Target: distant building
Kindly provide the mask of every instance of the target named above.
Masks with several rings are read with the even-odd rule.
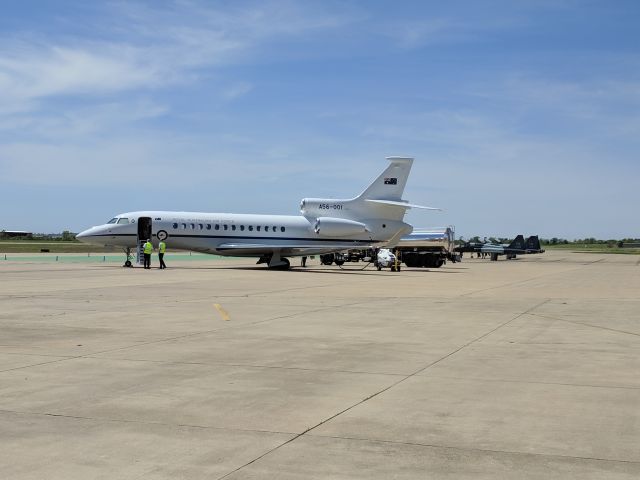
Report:
[[[33,233],[31,232],[15,230],[4,230],[0,231],[0,239],[17,238],[25,238],[32,239],[33,237]]]

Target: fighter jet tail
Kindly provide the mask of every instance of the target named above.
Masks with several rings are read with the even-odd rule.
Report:
[[[523,235],[520,234],[515,237],[513,241],[509,244],[508,248],[511,249],[517,249],[524,250],[525,248],[525,241]]]
[[[536,234],[532,236],[528,237],[525,243],[525,248],[528,254],[529,253],[543,253],[544,251],[541,247],[540,240],[539,242],[539,238]]]

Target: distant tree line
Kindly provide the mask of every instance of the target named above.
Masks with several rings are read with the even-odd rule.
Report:
[[[616,246],[622,249],[625,245],[630,246],[640,246],[640,239],[636,238],[612,239],[603,240],[592,237],[588,238],[571,240],[564,239],[564,238],[553,237],[551,238],[540,238],[541,245],[606,245],[610,247]],[[469,242],[482,243],[509,244],[514,239],[507,237],[482,237],[477,235],[465,240],[461,237],[460,240]]]
[[[570,241],[560,238],[554,237],[550,239],[540,239],[541,244],[546,245],[558,245],[562,244],[581,245],[606,245],[610,247],[616,246],[622,248],[626,245],[633,245],[635,246],[640,245],[640,239],[635,238],[613,239],[609,239],[605,240],[592,237],[581,239],[577,239]]]
[[[0,239],[24,240],[33,241],[75,241],[75,237],[76,233],[66,230],[61,233],[52,233],[48,234],[42,233],[25,233],[25,235],[13,235],[9,236],[5,231],[0,231]]]

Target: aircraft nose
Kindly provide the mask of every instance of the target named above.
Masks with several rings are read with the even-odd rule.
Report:
[[[80,241],[84,243],[91,243],[95,229],[95,227],[91,228],[83,231],[77,234],[75,238]]]
[[[75,238],[80,241],[84,242],[88,236],[88,234],[89,230],[86,230],[76,234]]]

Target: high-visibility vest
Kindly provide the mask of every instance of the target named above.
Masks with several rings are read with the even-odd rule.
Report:
[[[161,241],[159,244],[159,253],[163,253],[164,254],[166,250],[166,245],[165,243]]]
[[[150,242],[146,242],[144,245],[144,253],[147,254],[151,254],[153,249],[153,247],[151,243]]]

